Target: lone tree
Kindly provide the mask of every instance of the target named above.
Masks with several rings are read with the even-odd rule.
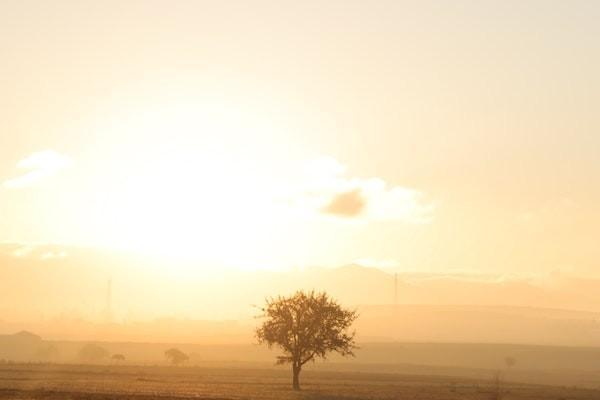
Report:
[[[514,357],[510,357],[510,356],[505,358],[505,363],[508,369],[509,369],[515,366],[517,362],[517,361]]]
[[[306,293],[299,291],[290,297],[281,297],[267,299],[266,305],[262,310],[266,319],[256,331],[256,336],[260,344],[266,343],[268,347],[279,346],[283,351],[283,355],[277,357],[277,364],[292,363],[293,385],[293,390],[300,390],[299,375],[303,365],[318,358],[325,359],[328,352],[336,352],[344,356],[354,356],[353,350],[357,348],[354,341],[355,332],[349,332],[349,328],[359,315],[355,311],[347,310],[342,307],[325,293]]]
[[[113,354],[111,357],[112,360],[118,363],[120,362],[124,362],[126,358],[123,354],[117,353],[118,354]]]
[[[164,352],[166,358],[174,365],[178,365],[188,360],[190,358],[184,353],[176,348],[172,348]]]

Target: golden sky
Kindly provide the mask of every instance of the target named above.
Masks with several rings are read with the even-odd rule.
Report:
[[[537,274],[559,269],[583,275],[595,275],[600,262],[600,119],[597,108],[600,103],[600,4],[584,1],[452,1],[444,2],[362,1],[294,2],[272,1],[5,1],[0,6],[0,182],[0,242],[56,243],[115,248],[192,259],[207,267],[284,268],[300,265],[334,266],[352,262],[405,271],[464,271]]]

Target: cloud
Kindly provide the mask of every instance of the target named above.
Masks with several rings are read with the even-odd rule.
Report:
[[[323,213],[344,217],[355,217],[361,214],[367,204],[361,193],[360,189],[356,189],[351,191],[335,195],[329,204],[325,206],[322,210]]]
[[[7,180],[3,184],[4,187],[10,189],[18,189],[30,187],[43,180],[57,174],[62,170],[72,165],[71,159],[52,150],[46,150],[34,153],[22,160],[16,166],[20,169],[28,171],[17,177]]]
[[[51,251],[53,250],[43,253],[40,257],[40,259],[43,260],[61,259],[67,257],[67,253],[64,251]]]
[[[66,249],[59,245],[46,244],[40,243],[36,244],[30,243],[0,243],[0,255],[8,255],[16,258],[29,259],[35,259],[44,261],[49,260],[53,260],[66,258],[69,255]]]
[[[13,256],[18,257],[24,257],[29,255],[34,249],[33,247],[29,246],[23,246],[17,248],[12,252]]]
[[[347,220],[378,221],[392,220],[415,224],[425,224],[432,222],[435,204],[426,200],[425,194],[415,189],[399,186],[391,186],[380,178],[365,178],[347,177],[347,167],[330,157],[322,157],[311,162],[305,167],[300,186],[293,195],[292,203],[301,208],[315,212],[319,214]]]

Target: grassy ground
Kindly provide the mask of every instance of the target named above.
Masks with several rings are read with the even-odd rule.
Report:
[[[268,369],[181,367],[93,366],[63,365],[40,365],[17,364],[0,366],[0,399],[86,399],[90,400],[127,399],[138,400],[175,398],[216,399],[250,399],[279,400],[292,399],[311,400],[334,399],[425,399],[429,400],[470,399],[494,399],[497,391],[491,379],[483,380],[437,376],[325,371],[307,371],[302,374],[303,390],[299,394],[290,390],[290,377],[288,371]],[[537,385],[503,383],[501,389],[505,400],[518,399],[570,400],[589,399],[600,399],[600,391],[595,390]]]

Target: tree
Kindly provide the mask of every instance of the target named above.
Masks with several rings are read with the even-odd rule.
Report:
[[[105,349],[95,344],[87,344],[81,348],[78,354],[78,358],[83,362],[87,362],[96,363],[100,362],[109,356],[109,352]]]
[[[266,319],[256,331],[256,336],[260,344],[265,343],[268,347],[279,346],[283,351],[283,355],[277,357],[277,364],[291,363],[293,378],[292,382],[294,390],[300,390],[299,376],[303,366],[310,361],[314,362],[318,358],[326,359],[327,353],[336,352],[344,356],[354,356],[353,350],[357,348],[354,341],[355,332],[349,332],[349,329],[358,316],[357,312],[344,309],[325,293],[305,292],[299,291],[290,297],[282,297],[267,299],[266,305],[262,310]]]
[[[126,358],[125,357],[123,354],[113,354],[111,357],[112,360],[118,363],[119,362],[121,362],[125,361]]]
[[[184,353],[176,348],[172,348],[164,352],[166,358],[174,365],[178,365],[188,360],[190,358]]]
[[[508,369],[509,369],[516,365],[517,361],[514,357],[506,357],[505,359],[505,363]]]

